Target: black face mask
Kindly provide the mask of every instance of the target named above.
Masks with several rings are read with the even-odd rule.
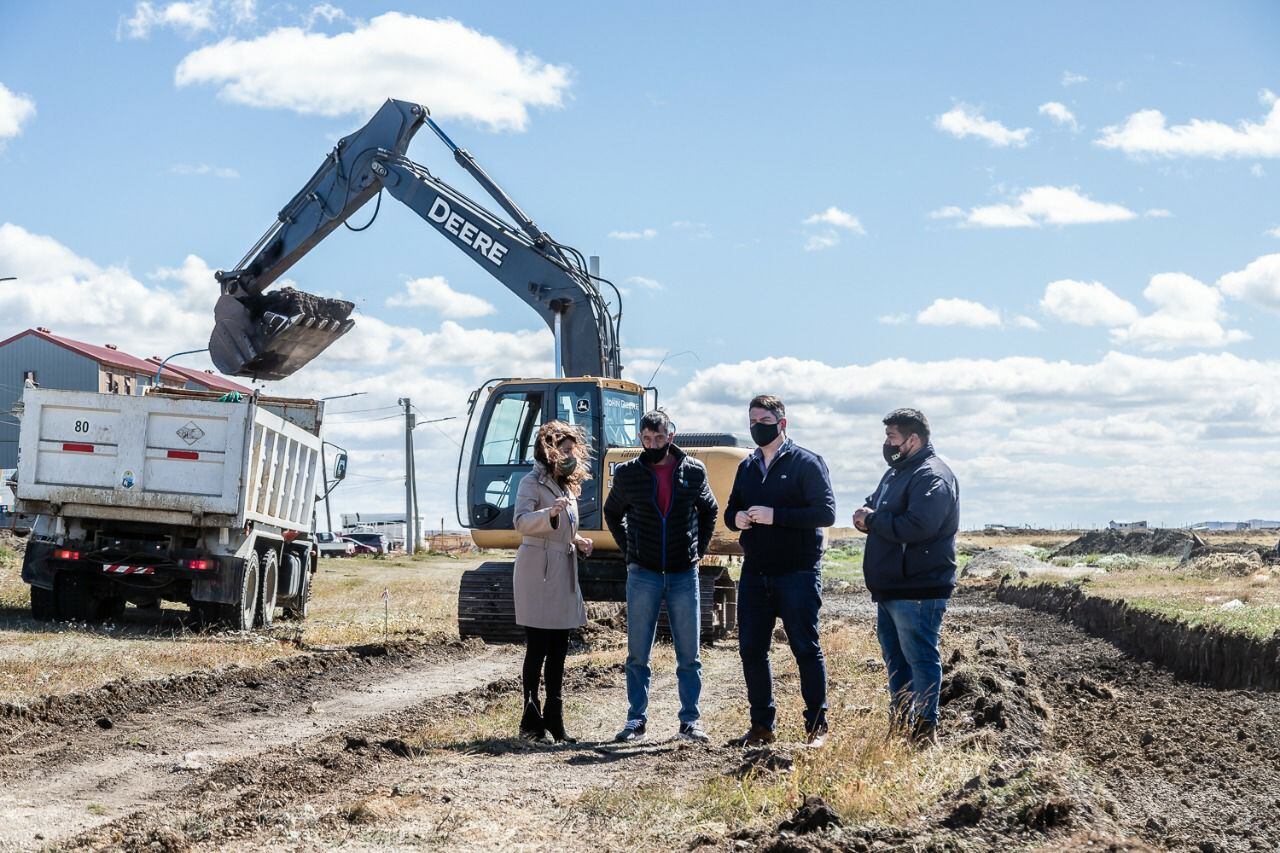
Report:
[[[666,457],[669,450],[670,444],[659,448],[645,448],[642,450],[641,457],[644,463],[651,465],[656,465],[661,463]]]
[[[777,438],[780,433],[780,425],[777,423],[768,424],[764,423],[755,423],[750,426],[750,433],[753,440],[758,446],[765,446],[772,443]]]
[[[882,451],[885,461],[891,466],[904,461],[907,457],[903,445],[893,445],[887,442],[882,446]]]

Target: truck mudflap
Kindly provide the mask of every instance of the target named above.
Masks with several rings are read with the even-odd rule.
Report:
[[[191,583],[191,596],[193,600],[207,603],[230,604],[238,604],[244,571],[244,560],[236,557],[220,557],[217,570],[193,579]]]
[[[49,562],[51,556],[56,546],[52,543],[32,540],[28,542],[25,553],[21,571],[21,579],[29,585],[50,591],[54,589],[54,580],[56,572]]]

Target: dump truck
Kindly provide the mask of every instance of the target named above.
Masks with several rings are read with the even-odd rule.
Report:
[[[163,600],[186,603],[202,623],[219,623],[238,631],[271,624],[279,607],[286,618],[305,618],[318,555],[314,534],[314,504],[327,482],[320,469],[323,402],[156,388],[142,397],[27,387],[23,393],[15,494],[18,510],[36,516],[22,567],[22,578],[30,587],[32,617],[41,620],[99,621],[119,615],[127,603],[153,607]],[[334,470],[345,474],[345,459],[339,459]]]

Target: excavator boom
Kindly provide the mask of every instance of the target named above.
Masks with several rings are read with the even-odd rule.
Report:
[[[555,335],[557,362],[565,376],[620,377],[621,370],[618,331],[621,311],[611,312],[580,252],[557,242],[537,226],[464,150],[458,147],[429,116],[425,106],[389,99],[363,128],[341,140],[313,176],[279,213],[277,220],[234,269],[216,274],[223,292],[217,304],[209,351],[217,367],[225,374],[274,379],[290,376],[353,327],[353,303],[311,295],[287,287],[270,293],[265,289],[364,205],[384,191],[405,204],[542,316]],[[514,227],[405,156],[410,140],[425,122],[452,151],[456,160],[516,222]]]

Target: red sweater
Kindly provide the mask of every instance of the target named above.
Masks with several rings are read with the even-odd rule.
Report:
[[[661,515],[666,516],[669,512],[672,505],[674,486],[674,473],[677,467],[673,458],[669,454],[661,465],[649,466],[655,476],[657,483],[657,506]]]

